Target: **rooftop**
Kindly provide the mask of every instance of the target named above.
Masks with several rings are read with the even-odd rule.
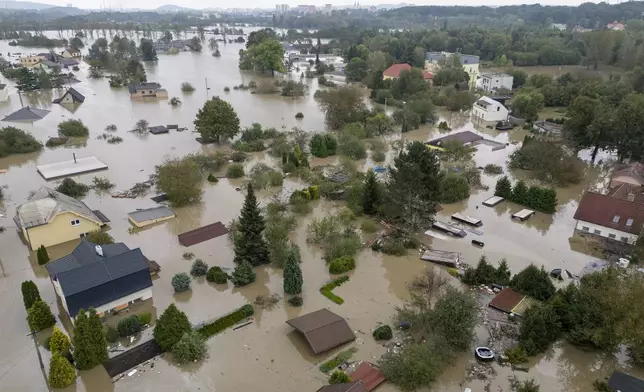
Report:
[[[463,65],[478,64],[479,62],[479,56],[473,55],[469,55],[460,53],[438,52],[425,52],[425,59],[430,62],[442,62],[447,60],[447,57],[456,54],[460,56],[461,62]]]
[[[510,288],[505,287],[499,294],[497,294],[489,304],[489,306],[506,313],[511,313],[514,308],[524,299],[524,296]]]
[[[354,372],[350,375],[352,382],[361,381],[365,384],[367,391],[371,391],[386,380],[385,376],[378,370],[375,366],[368,362],[362,362]]]
[[[630,184],[622,183],[610,189],[608,193],[608,196],[625,200],[629,201],[633,201],[639,203],[644,203],[644,190],[643,186],[639,185]]]
[[[365,385],[362,381],[356,381],[358,382],[344,383],[326,385],[318,389],[317,392],[367,392],[369,391]]]
[[[107,165],[94,156],[89,157],[77,158],[71,160],[51,163],[49,164],[37,165],[36,167],[41,176],[47,180],[59,178],[77,174],[100,170],[107,169]]]
[[[401,71],[411,71],[412,67],[409,64],[404,63],[400,64],[394,64],[392,65],[384,71],[382,75],[394,78],[399,78]],[[423,79],[430,79],[434,76],[428,72],[423,70]]]
[[[180,244],[187,247],[221,236],[228,233],[228,229],[221,222],[217,222],[212,224],[201,227],[178,235],[178,239]]]
[[[37,121],[45,117],[50,111],[48,110],[35,108],[28,106],[26,106],[8,115],[1,120],[3,121],[16,122],[25,121],[30,122]]]
[[[644,392],[644,380],[639,379],[622,372],[614,371],[611,376],[608,382],[608,386],[614,390],[620,392]]]
[[[287,323],[304,335],[314,353],[318,354],[329,350],[351,341],[355,340],[355,336],[348,324],[343,318],[325,308],[287,321]]]
[[[67,90],[62,96],[54,100],[53,103],[60,103],[67,95],[71,95],[72,98],[74,102],[76,102],[80,103],[84,102],[85,98],[83,95],[73,88],[69,87]]]
[[[513,76],[506,73],[499,72],[495,72],[493,73],[485,73],[481,74],[481,77],[493,78],[494,77],[503,77],[503,78],[507,77],[511,77]]]
[[[437,147],[446,142],[453,141],[458,141],[464,144],[472,143],[484,139],[483,137],[473,132],[469,131],[464,131],[437,138],[426,143]]]
[[[71,212],[84,217],[101,225],[103,224],[102,220],[82,202],[61,193],[50,188],[43,186],[29,198],[27,202],[17,207],[17,216],[21,227],[25,229],[42,225],[47,224],[57,215],[64,212]]]
[[[160,87],[162,86],[158,83],[154,82],[146,82],[148,83],[133,84],[129,85],[128,88],[130,93],[135,93],[140,90],[154,90],[162,88]]]
[[[160,206],[146,209],[142,209],[129,213],[128,212],[128,217],[133,220],[137,222],[142,222],[175,216],[174,212],[165,206]]]
[[[638,235],[644,222],[644,204],[617,198],[593,192],[585,192],[574,215],[574,219],[583,221],[628,233]]]
[[[549,132],[556,131],[560,131],[563,129],[563,125],[546,121],[538,121],[534,123],[534,125],[545,130]]]
[[[611,179],[622,176],[630,177],[634,179],[643,184],[644,184],[644,163],[638,162],[634,162],[634,163],[622,165],[615,168],[611,175]]]

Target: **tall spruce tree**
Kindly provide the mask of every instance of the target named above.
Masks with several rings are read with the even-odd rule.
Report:
[[[379,186],[375,174],[373,170],[369,170],[365,179],[363,195],[363,212],[368,215],[372,215],[376,213],[380,204],[381,200],[381,196]]]
[[[302,292],[303,278],[301,269],[299,265],[300,261],[299,254],[299,248],[292,246],[287,253],[283,273],[283,287],[285,293],[293,295],[299,294]]]
[[[440,195],[440,185],[442,178],[439,161],[435,153],[420,142],[416,141],[409,144],[406,149],[400,152],[389,169],[389,180],[386,186],[386,203],[383,210],[390,220],[411,231],[415,231],[430,224],[436,211],[435,209]]]
[[[171,303],[165,310],[156,323],[154,330],[154,338],[161,348],[165,351],[171,350],[174,345],[180,340],[184,333],[192,331],[192,327],[186,314],[177,308],[175,304]]]
[[[29,280],[30,281],[23,281],[21,285],[21,290],[23,298],[23,302],[26,310],[30,309],[36,301],[41,299],[40,296],[39,291],[36,285],[33,281]]]
[[[107,344],[100,319],[94,309],[90,309],[88,313],[82,308],[76,316],[73,339],[74,349],[74,360],[77,368],[83,370],[88,370],[100,364],[108,357],[107,350]]]
[[[510,181],[507,176],[502,176],[497,182],[494,195],[502,197],[505,199],[510,200],[512,199],[512,186]]]
[[[235,243],[235,255],[234,262],[240,264],[245,261],[249,263],[253,266],[259,266],[270,262],[268,249],[263,237],[263,233],[265,226],[264,220],[261,214],[252,186],[249,183],[247,193],[239,221],[239,235]]]

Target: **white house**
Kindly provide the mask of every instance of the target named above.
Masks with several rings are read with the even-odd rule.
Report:
[[[618,198],[593,192],[586,192],[583,196],[573,218],[577,221],[575,229],[584,234],[590,234],[630,244],[635,244],[640,233],[644,222],[644,204],[637,202]]]
[[[481,121],[492,122],[507,121],[509,113],[508,109],[500,103],[488,97],[484,96],[477,100],[473,106],[472,116]]]
[[[494,92],[498,91],[502,89],[508,90],[512,90],[513,82],[513,76],[503,73],[490,73],[486,74],[481,74],[481,88],[488,92]]]

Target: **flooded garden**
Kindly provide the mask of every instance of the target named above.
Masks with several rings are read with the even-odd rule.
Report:
[[[298,217],[296,228],[289,238],[301,248],[304,306],[292,307],[283,298],[282,270],[269,265],[256,268],[256,282],[243,287],[217,285],[200,278],[193,279],[191,290],[175,294],[170,280],[177,273],[189,271],[192,263],[182,257],[187,250],[209,265],[233,268],[234,249],[226,235],[186,248],[179,243],[177,235],[219,221],[228,225],[242,209],[246,179],[220,178],[216,184],[203,180],[203,198],[196,204],[172,209],[177,217],[141,230],[133,230],[127,213],[156,206],[153,189],[136,198],[114,198],[108,192],[90,191],[82,202],[108,216],[111,237],[157,262],[162,269],[153,280],[152,298],[135,310],[159,315],[173,302],[196,324],[219,317],[261,297],[279,296],[277,302],[269,306],[256,305],[253,324],[208,338],[208,356],[204,361],[178,366],[164,355],[132,375],[113,381],[102,366],[78,373],[78,381],[64,391],[245,391],[249,390],[284,391],[315,390],[327,383],[328,376],[317,369],[321,363],[349,347],[357,348],[353,360],[376,362],[388,349],[370,336],[379,322],[392,324],[396,309],[409,299],[409,285],[429,268],[448,274],[443,267],[420,260],[417,250],[400,257],[379,253],[367,248],[360,251],[349,281],[333,291],[345,301],[339,306],[318,292],[331,278],[320,247],[307,241],[307,227],[314,219],[339,215],[346,203],[329,200],[311,201],[312,212]],[[21,281],[34,280],[58,320],[58,326],[70,332],[72,328],[45,269],[21,241],[13,219],[17,207],[42,186],[56,187],[61,180],[44,181],[35,166],[94,155],[108,166],[108,170],[74,176],[76,182],[91,184],[94,176],[104,176],[115,184],[114,191],[125,191],[147,180],[163,160],[230,149],[230,145],[198,144],[192,121],[206,100],[216,95],[232,104],[243,128],[255,123],[286,132],[297,126],[312,135],[326,130],[324,114],[312,94],[318,89],[317,79],[303,79],[308,87],[305,97],[295,98],[231,88],[241,84],[272,82],[272,78],[238,70],[238,54],[244,43],[220,44],[221,57],[212,57],[207,49],[201,53],[183,52],[176,55],[159,55],[158,63],[145,63],[148,82],[159,82],[169,95],[181,99],[181,105],[171,106],[168,99],[131,99],[127,88],[111,89],[105,79],[88,79],[88,64],[81,64],[74,87],[86,100],[72,111],[51,102],[63,92],[44,91],[18,95],[13,88],[9,100],[0,104],[2,118],[25,105],[51,111],[41,120],[30,123],[5,123],[25,130],[43,143],[49,138],[58,136],[57,125],[67,119],[80,119],[89,129],[89,138],[36,152],[0,158],[0,186],[6,186],[0,205],[0,268],[0,306],[3,310],[0,350],[0,391],[48,390],[36,349],[48,365],[50,354],[43,346],[49,330],[38,333],[34,344],[25,321],[25,311],[19,297]],[[508,202],[491,208],[481,204],[493,195],[498,175],[481,174],[482,186],[461,203],[443,204],[435,219],[444,221],[457,212],[483,220],[482,235],[469,234],[466,240],[443,235],[423,236],[420,242],[433,248],[461,253],[461,261],[474,266],[483,254],[491,261],[506,259],[513,274],[533,263],[549,271],[559,267],[577,274],[593,257],[571,244],[576,222],[573,217],[583,190],[604,188],[607,174],[603,166],[586,165],[583,182],[556,189],[558,204],[555,214],[540,213],[522,223],[510,218],[524,207]],[[613,369],[627,370],[634,375],[644,375],[643,370],[630,368],[626,354],[583,351],[563,341],[530,361],[528,372],[517,372],[506,366],[477,364],[472,351],[461,355],[439,378],[433,390],[452,392],[509,389],[508,377],[535,378],[545,391],[591,391],[593,381],[609,376]],[[490,145],[478,145],[473,157],[476,167],[499,164],[512,181],[531,180],[530,173],[507,168],[508,156],[519,147],[528,132],[518,129],[503,133],[472,122],[468,113],[440,112],[440,121],[446,121],[452,130],[445,132],[430,124],[404,134],[387,135],[387,143],[400,139],[423,142],[444,135],[465,131],[477,131],[486,138],[507,146],[494,151]],[[357,338],[355,342],[325,354],[313,355],[303,337],[287,325],[285,321],[322,308],[329,309],[346,319]],[[188,129],[156,135],[131,132],[138,120],[146,120],[150,126],[174,124]],[[267,152],[257,152],[244,163],[246,172],[258,162],[276,168],[280,163]],[[73,251],[77,241],[47,248],[52,261]],[[489,337],[488,326],[482,323],[476,330],[477,345],[484,345]],[[339,163],[338,157],[311,158],[310,167]],[[264,207],[279,191],[272,189],[257,192],[260,203]],[[284,185],[286,194],[305,185],[301,180],[286,178]],[[109,133],[123,139],[121,143],[108,143],[102,136],[111,123],[117,128]],[[11,47],[2,40],[0,52],[39,52],[30,48]],[[369,158],[355,162],[360,171],[371,170],[376,164]],[[196,91],[185,93],[180,88],[185,81],[193,85]],[[399,390],[387,382],[377,389],[382,392]],[[471,246],[472,237],[486,243],[483,248]],[[386,163],[391,162],[396,151],[388,149]],[[481,366],[487,367],[482,377],[477,376]],[[225,167],[215,174],[224,178]],[[295,72],[285,77],[300,79]],[[362,240],[372,239],[365,233]]]

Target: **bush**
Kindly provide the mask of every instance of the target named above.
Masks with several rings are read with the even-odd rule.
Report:
[[[171,283],[176,293],[186,291],[190,289],[191,280],[187,273],[178,273],[173,276]]]
[[[315,134],[311,139],[309,144],[311,155],[322,158],[335,155],[337,150],[337,141],[333,135],[328,133],[323,134]]]
[[[245,261],[236,266],[231,277],[231,280],[236,287],[241,287],[249,284],[254,282],[256,278],[256,274],[252,269],[251,263]]]
[[[350,349],[343,351],[339,353],[334,357],[329,360],[324,362],[320,365],[319,370],[325,374],[341,365],[343,363],[348,361],[358,349],[354,348],[350,348]]]
[[[229,276],[218,266],[212,266],[207,272],[206,277],[207,281],[212,282],[218,284],[226,284],[229,278]]]
[[[69,137],[85,137],[89,136],[89,129],[83,124],[81,120],[69,119],[58,124],[58,131],[61,135]]]
[[[247,160],[249,156],[246,153],[238,151],[235,151],[231,154],[230,159],[235,163],[239,163],[243,162]]]
[[[18,128],[12,127],[0,128],[0,157],[5,157],[14,154],[20,154],[34,152],[42,149],[42,144],[30,134]]]
[[[205,338],[213,336],[219,333],[245,319],[253,315],[254,314],[254,310],[252,306],[247,304],[233,312],[199,328],[197,331],[199,333]]]
[[[211,183],[217,183],[220,181],[211,173],[210,172],[207,178],[207,181]]]
[[[191,84],[187,82],[183,82],[181,85],[181,91],[184,92],[191,92],[195,91],[195,89]]]
[[[58,327],[54,326],[52,334],[47,345],[50,351],[53,353],[57,352],[61,354],[65,354],[70,350],[71,344],[69,337],[62,332]]]
[[[69,178],[65,178],[60,185],[59,184],[56,188],[57,191],[73,198],[81,198],[85,196],[90,189],[90,187],[84,184],[80,183],[76,183],[73,179]]]
[[[519,364],[528,362],[528,357],[524,351],[518,346],[515,347],[510,349],[505,350],[505,355],[508,357],[509,363],[514,364]]]
[[[48,377],[49,385],[54,388],[64,388],[73,384],[76,377],[75,369],[67,359],[59,353],[55,352],[51,358],[50,362],[49,375]]]
[[[344,232],[341,237],[335,239],[324,246],[324,252],[323,257],[325,261],[329,262],[335,259],[345,256],[354,256],[362,247],[362,243],[360,238],[354,231]]]
[[[385,324],[377,327],[373,332],[373,337],[377,340],[390,340],[393,336],[391,327]]]
[[[28,315],[27,319],[30,330],[34,332],[40,331],[55,325],[55,319],[50,309],[48,304],[38,298],[34,303],[28,311]]]
[[[206,275],[208,270],[208,265],[200,259],[196,259],[191,266],[190,275],[197,277]]]
[[[335,370],[331,375],[329,379],[329,384],[334,384],[347,383],[351,382],[351,379],[348,374],[343,371],[341,371]]]
[[[343,284],[349,280],[349,277],[345,275],[345,276],[340,277],[331,281],[320,288],[320,293],[329,299],[337,304],[343,304],[344,300],[340,297],[334,294],[333,294],[332,290],[337,287]]]
[[[111,343],[115,343],[117,342],[119,337],[119,333],[117,329],[112,326],[109,325],[105,328],[104,332],[105,338],[107,342]]]
[[[288,299],[288,302],[291,306],[298,307],[302,306],[303,302],[303,300],[301,296],[297,295],[295,296],[293,296]]]
[[[297,112],[299,113],[296,113],[295,117],[296,119],[300,119],[304,118],[304,116],[302,112]]]
[[[367,155],[365,145],[363,141],[354,136],[347,135],[343,135],[340,139],[338,149],[341,154],[354,160],[364,159]]]
[[[485,174],[494,175],[499,175],[503,173],[503,169],[500,165],[492,164],[487,164],[484,168],[484,172]]]
[[[329,273],[334,274],[339,274],[355,269],[356,264],[353,256],[343,256],[332,261],[329,265]]]
[[[21,285],[21,290],[23,299],[23,303],[25,307],[25,310],[29,310],[33,305],[36,301],[41,299],[37,285],[33,281],[29,280],[30,281],[23,281]]]
[[[372,158],[374,162],[384,162],[386,158],[386,156],[385,152],[379,151],[375,151],[377,152],[372,152]]]
[[[228,167],[227,172],[227,177],[230,178],[234,179],[243,177],[245,175],[244,170],[244,166],[241,164],[237,163],[233,163]]]
[[[104,177],[99,177],[95,176],[92,181],[93,181],[94,186],[93,184],[94,189],[103,190],[109,190],[115,187],[115,184],[111,182],[108,178]]]
[[[199,202],[202,196],[202,189],[201,189],[203,178],[198,166],[193,156],[188,156],[181,159],[167,159],[160,165],[156,167],[157,180],[156,185],[158,190],[167,194],[169,200],[173,206],[181,206]]]
[[[531,264],[513,277],[509,285],[515,290],[523,294],[531,297],[540,301],[545,301],[554,295],[556,290],[548,274],[544,269],[543,266],[539,269],[533,264]]]
[[[192,327],[185,313],[179,310],[173,302],[165,310],[156,323],[154,330],[154,338],[163,351],[169,351],[181,338],[185,332],[191,331]]]
[[[117,325],[117,329],[120,337],[124,338],[135,334],[141,331],[142,328],[139,317],[136,315],[131,315],[120,320]]]
[[[85,238],[90,242],[99,245],[114,244],[114,239],[110,234],[105,231],[101,229],[97,229],[89,232]]]
[[[232,148],[237,151],[246,152],[260,152],[266,150],[266,146],[262,140],[254,140],[247,142],[241,141],[237,141],[233,143]]]
[[[49,263],[50,259],[47,251],[43,244],[37,250],[37,260],[39,265],[45,265],[48,261]]]
[[[230,88],[226,86],[225,88],[224,86],[224,92],[230,92]]]
[[[477,265],[476,268],[469,267],[465,271],[462,278],[463,283],[474,286],[497,284],[504,286],[510,285],[511,273],[507,261],[504,259],[501,260],[498,267],[495,267],[487,262],[487,258],[485,256],[481,256]]]
[[[185,252],[182,254],[182,258],[185,260],[192,260],[195,256],[193,252]]]
[[[137,315],[137,316],[139,319],[139,321],[142,326],[146,325],[150,325],[150,324],[152,320],[152,314],[149,312],[144,312]]]
[[[203,359],[207,352],[207,348],[204,337],[196,331],[191,331],[183,334],[181,338],[172,348],[173,359],[180,364],[185,364],[191,362],[195,362]]]
[[[376,223],[370,220],[365,220],[362,224],[360,229],[366,233],[375,233],[378,229],[378,227]]]
[[[250,81],[248,85],[249,90],[250,89],[254,89],[258,87],[258,86],[257,82],[254,81]]]

